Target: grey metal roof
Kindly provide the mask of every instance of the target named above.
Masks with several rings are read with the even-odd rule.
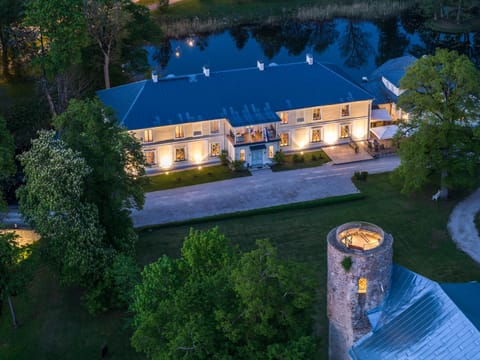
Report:
[[[382,104],[392,102],[397,102],[398,99],[396,95],[389,91],[383,84],[382,77],[384,77],[398,88],[400,88],[400,79],[404,76],[407,69],[410,66],[417,60],[414,56],[408,55],[392,59],[391,59],[380,66],[369,75],[367,82],[362,82],[361,86],[375,96],[374,104]]]
[[[427,359],[445,360],[464,359],[480,359],[480,332],[455,303],[443,290],[439,284],[404,268],[399,266],[394,266],[392,270],[392,284],[389,292],[382,306],[369,314],[369,318],[372,324],[372,331],[354,344],[349,353],[353,359]]]
[[[271,64],[262,71],[252,68],[213,72],[207,77],[202,74],[197,74],[161,79],[156,83],[150,80],[143,81],[96,92],[104,104],[113,108],[122,123],[130,130],[220,118],[227,118],[234,127],[280,121],[275,112],[325,105],[373,99],[372,95],[356,84],[324,65],[317,63],[310,65],[304,62],[280,65]]]

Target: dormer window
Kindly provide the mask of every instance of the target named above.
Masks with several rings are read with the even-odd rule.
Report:
[[[152,130],[144,130],[144,136],[143,141],[146,142],[152,142],[153,140],[153,134]]]
[[[346,105],[342,105],[341,110],[341,116],[344,117],[350,116],[350,105],[348,104],[344,104]]]

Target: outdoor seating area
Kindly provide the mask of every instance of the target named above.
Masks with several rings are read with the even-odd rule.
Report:
[[[396,153],[396,148],[393,144],[393,143],[391,139],[387,140],[381,140],[374,138],[375,139],[371,139],[366,142],[366,151],[374,158],[388,155]]]
[[[260,127],[256,128],[250,127],[252,128],[247,128],[237,129],[236,134],[232,131],[227,136],[232,143],[236,144],[253,143],[269,141],[273,140],[277,138],[277,134],[275,128],[271,127],[269,128],[265,127],[265,128]]]

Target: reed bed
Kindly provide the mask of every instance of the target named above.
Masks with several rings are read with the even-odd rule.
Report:
[[[368,1],[352,4],[323,4],[303,6],[292,8],[280,7],[270,8],[268,13],[263,12],[244,14],[240,16],[233,10],[230,14],[223,14],[223,16],[190,17],[172,16],[165,15],[158,18],[160,22],[165,36],[171,38],[182,38],[193,34],[203,34],[220,32],[233,26],[246,25],[267,24],[276,24],[280,22],[290,21],[309,22],[329,20],[340,17],[366,20],[397,15],[400,12],[409,8],[414,3],[410,0],[402,0],[379,1]]]

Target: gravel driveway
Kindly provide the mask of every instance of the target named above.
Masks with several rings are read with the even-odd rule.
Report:
[[[399,157],[394,156],[373,160],[341,165],[333,165],[327,164],[320,167],[274,173],[269,170],[254,171],[252,176],[155,192],[147,193],[144,209],[140,211],[133,211],[132,218],[136,227],[173,222],[208,216],[274,206],[354,193],[359,192],[350,179],[356,171],[367,171],[371,173],[378,173],[392,171],[399,165]]]

